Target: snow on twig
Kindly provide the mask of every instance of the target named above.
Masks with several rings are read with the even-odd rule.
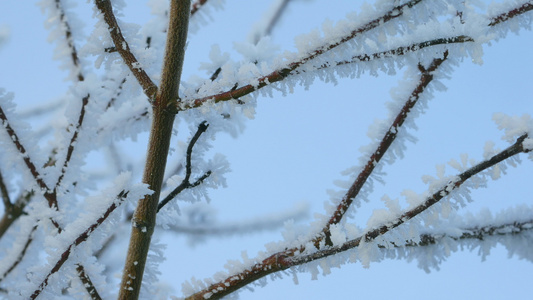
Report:
[[[153,101],[157,92],[157,86],[152,81],[140,64],[137,59],[131,51],[127,42],[122,34],[119,26],[115,17],[111,3],[109,0],[97,0],[95,2],[97,7],[103,15],[106,23],[108,24],[109,32],[117,50],[123,59],[125,64],[128,66],[131,72],[135,77],[143,89],[144,92],[152,102]]]

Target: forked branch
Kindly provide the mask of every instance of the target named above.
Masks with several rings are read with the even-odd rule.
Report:
[[[185,177],[180,184],[159,203],[157,211],[159,212],[163,207],[185,189],[195,187],[201,184],[205,179],[211,175],[211,171],[207,171],[205,174],[200,177],[193,183],[190,182],[190,179],[192,171],[192,165],[191,161],[193,148],[196,143],[203,132],[204,133],[210,125],[205,121],[199,124],[198,129],[195,134],[190,141],[186,151],[186,172]]]

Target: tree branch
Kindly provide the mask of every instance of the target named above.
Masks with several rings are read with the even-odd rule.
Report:
[[[10,210],[13,205],[10,199],[9,194],[9,193],[5,184],[1,171],[0,172],[0,188],[2,199],[4,206],[4,211],[6,214]]]
[[[131,51],[128,44],[122,34],[114,14],[110,0],[94,0],[97,7],[103,15],[105,21],[109,27],[109,32],[115,46],[115,48],[119,53],[124,61],[143,89],[144,93],[148,97],[150,101],[154,101],[157,91],[157,86],[152,81],[148,75],[141,66],[141,65]]]
[[[525,3],[519,7],[516,8],[503,13],[497,16],[492,18],[490,24],[489,22],[489,26],[494,26],[498,24],[502,23],[510,19],[520,15],[529,11],[533,10],[533,1],[528,1],[530,2]]]
[[[403,246],[426,246],[436,244],[442,239],[446,237],[455,240],[465,240],[472,239],[483,240],[490,236],[501,236],[511,234],[515,235],[533,229],[533,220],[529,220],[525,221],[520,221],[493,226],[493,225],[473,228],[459,229],[464,232],[459,237],[440,234],[421,234],[419,243],[412,242],[408,242]]]
[[[337,42],[319,48],[313,51],[307,56],[300,60],[289,64],[284,68],[273,72],[268,75],[258,78],[257,83],[251,84],[214,95],[201,98],[193,99],[188,103],[184,103],[178,107],[178,110],[184,110],[201,106],[208,101],[220,102],[239,98],[258,90],[272,83],[280,81],[287,77],[295,70],[304,64],[331,50],[349,41],[355,37],[379,26],[402,15],[405,9],[413,7],[423,0],[412,0],[403,4],[396,6],[381,16],[352,31]]]
[[[394,220],[386,224],[370,230],[361,236],[353,240],[348,241],[338,246],[330,246],[310,254],[298,255],[298,253],[305,251],[305,247],[289,249],[272,255],[252,267],[237,274],[233,274],[224,280],[211,285],[205,289],[185,298],[186,300],[214,299],[218,299],[227,295],[254,281],[259,279],[269,274],[333,255],[358,247],[363,242],[367,243],[372,241],[415,217],[429,208],[458,188],[467,180],[474,175],[501,162],[506,159],[523,152],[527,152],[523,146],[523,142],[528,135],[523,135],[518,139],[516,143],[485,161],[478,164],[458,175],[456,180],[449,182],[419,205],[412,209],[405,212]]]
[[[433,72],[447,59],[448,53],[446,50],[442,59],[438,58],[434,60],[427,69],[420,65],[419,68],[422,74],[418,84],[411,94],[383,137],[377,148],[370,157],[362,170],[359,174],[356,179],[338,205],[335,211],[322,231],[326,240],[326,245],[332,246],[329,230],[331,226],[339,223],[368,179],[377,165],[383,157],[397,137],[399,128],[401,128],[410,112],[413,108],[426,88],[433,79]],[[317,248],[323,237],[319,236],[313,242]]]
[[[115,209],[121,205],[123,201],[127,196],[129,192],[127,191],[121,191],[116,197],[118,201],[113,202],[106,210],[102,216],[100,217],[81,234],[71,243],[61,255],[61,256],[50,271],[46,276],[43,281],[30,297],[30,299],[36,299],[48,284],[48,281],[51,276],[60,270],[63,265],[68,259],[74,247],[75,247],[86,241],[89,237],[109,216]],[[77,269],[81,267],[84,274],[85,272],[82,266],[78,264]],[[83,276],[82,282],[89,278]],[[88,293],[92,296],[94,294]]]
[[[78,70],[77,77],[78,81],[84,81],[84,77],[82,73],[79,59],[77,51],[72,38],[72,33],[70,25],[66,18],[65,11],[61,2],[61,0],[55,0],[55,4],[56,8],[59,12],[59,17],[60,21],[63,25],[65,32],[65,39],[70,50],[71,54],[72,63]]]
[[[166,46],[161,77],[161,85],[153,104],[153,115],[147,154],[147,159],[144,171],[143,180],[154,193],[139,201],[132,220],[133,225],[119,294],[119,299],[138,299],[151,239],[155,227],[157,210],[166,164],[172,131],[178,100],[178,92],[185,51],[190,11],[190,0],[170,0],[170,15]]]
[[[76,271],[78,272],[78,276],[82,282],[84,287],[92,300],[100,300],[102,299],[99,294],[97,290],[93,284],[89,276],[85,271],[84,267],[80,264],[76,264]]]
[[[27,250],[29,246],[33,240],[33,235],[36,230],[38,226],[36,224],[32,229],[27,239],[25,244],[22,249],[17,258],[12,264],[4,273],[0,278],[0,282],[8,276],[18,265],[22,260],[25,255]]]
[[[79,114],[78,121],[75,128],[67,149],[67,154],[60,174],[55,185],[53,193],[57,195],[57,189],[60,185],[65,175],[68,168],[68,165],[73,154],[80,130],[83,124],[84,119],[86,111],[86,108],[89,102],[90,96],[89,94],[82,99],[82,103],[81,110]]]
[[[177,187],[159,203],[157,210],[158,213],[161,209],[163,207],[185,189],[195,187],[202,183],[206,178],[210,176],[211,172],[212,171],[208,171],[194,182],[195,183],[190,184],[190,178],[192,171],[191,156],[192,158],[192,150],[202,133],[206,131],[209,126],[206,121],[204,121],[198,125],[198,129],[195,134],[190,141],[186,151],[186,172],[185,177],[182,181],[181,184]]]
[[[6,114],[5,114],[3,109],[0,105],[0,118],[7,133],[15,146],[19,152],[27,168],[30,172],[38,186],[44,193],[43,195],[46,199],[50,207],[57,207],[57,201],[55,193],[52,192],[42,178],[35,165],[32,161],[30,157],[15,131],[11,126]]]

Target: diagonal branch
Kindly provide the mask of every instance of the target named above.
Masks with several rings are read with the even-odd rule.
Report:
[[[50,189],[44,181],[37,168],[31,159],[26,149],[20,140],[17,134],[11,125],[2,107],[0,105],[0,119],[7,133],[20,154],[27,168],[30,172],[39,188],[45,193],[43,195],[46,199],[50,207],[57,207],[57,200],[55,195]]]
[[[79,114],[78,121],[75,128],[67,149],[67,154],[59,177],[58,178],[54,188],[54,194],[57,194],[57,189],[61,184],[62,180],[67,172],[68,166],[75,148],[75,145],[77,141],[79,133],[83,124],[84,119],[86,111],[86,108],[89,102],[90,95],[89,94],[82,99],[82,103],[81,110]]]
[[[114,14],[110,0],[94,0],[97,7],[103,15],[105,21],[108,25],[110,35],[115,45],[115,49],[119,52],[124,62],[138,81],[147,97],[152,101],[154,100],[157,92],[157,86],[152,81],[132,52],[127,42],[122,34]]]
[[[287,269],[294,266],[301,265],[316,260],[340,253],[357,247],[363,242],[370,242],[401,225],[422,213],[455,190],[471,177],[517,154],[530,151],[525,149],[523,143],[527,136],[526,134],[517,139],[516,143],[499,153],[489,159],[478,164],[458,175],[454,181],[449,182],[419,205],[412,209],[405,212],[394,220],[386,224],[370,230],[361,236],[353,240],[348,241],[338,246],[331,246],[306,255],[298,255],[299,252],[305,251],[305,246],[298,249],[290,249],[276,253],[247,269],[237,274],[233,274],[224,280],[214,284],[186,298],[187,300],[214,299],[218,299],[227,295],[269,274]]]
[[[72,62],[74,66],[78,71],[77,77],[78,81],[84,81],[84,77],[81,71],[80,61],[79,58],[78,53],[74,44],[72,37],[72,33],[70,25],[66,18],[65,11],[61,2],[61,0],[55,0],[55,4],[56,8],[59,12],[59,19],[63,26],[65,33],[65,40],[69,49],[70,49]]]
[[[4,211],[7,212],[11,209],[13,205],[9,196],[9,193],[5,184],[1,171],[0,172],[0,190],[2,199],[4,206]]]
[[[68,259],[74,247],[75,247],[86,241],[95,230],[105,221],[114,210],[122,204],[124,200],[127,196],[129,192],[127,191],[121,191],[116,197],[118,201],[114,201],[106,210],[102,216],[100,217],[73,241],[61,255],[59,259],[50,271],[43,280],[39,287],[34,291],[30,297],[31,300],[37,298],[47,285],[50,277],[51,276],[59,271],[63,265]],[[78,264],[76,268],[81,268],[82,273],[78,270],[80,276],[85,273],[82,266]],[[84,282],[84,279],[81,281]]]
[[[533,1],[529,1],[518,7],[516,8],[503,13],[497,16],[492,18],[490,24],[489,22],[489,26],[494,26],[504,22],[510,19],[525,13],[529,11],[533,10]]]
[[[17,258],[12,264],[4,273],[0,278],[0,282],[5,278],[17,267],[24,257],[29,246],[33,240],[33,236],[38,226],[36,225],[35,225],[29,234],[25,244],[24,245]]]
[[[158,204],[157,212],[158,210],[158,213],[161,209],[163,207],[185,189],[195,187],[202,183],[205,179],[211,175],[211,171],[208,171],[194,182],[195,183],[190,183],[190,179],[192,171],[191,156],[192,158],[192,150],[201,135],[206,131],[209,126],[206,121],[199,124],[198,129],[195,134],[190,141],[186,151],[186,172],[185,177],[179,186],[177,187]]]
[[[427,69],[420,65],[419,68],[422,74],[418,84],[411,94],[383,137],[381,141],[359,174],[356,179],[338,205],[335,211],[322,231],[326,239],[326,245],[332,245],[329,232],[331,225],[338,224],[344,215],[348,210],[375,168],[395,140],[398,134],[398,129],[402,126],[413,108],[426,88],[433,79],[433,72],[447,59],[448,53],[446,50],[442,59],[438,58],[434,60]],[[315,246],[318,246],[323,237],[317,237],[314,241]]]
[[[201,98],[193,99],[188,103],[184,103],[178,107],[178,110],[184,110],[201,106],[208,101],[220,102],[239,98],[258,90],[272,83],[280,81],[287,77],[298,68],[308,62],[333,49],[349,41],[363,33],[371,30],[385,23],[403,15],[404,11],[409,8],[413,7],[423,0],[412,0],[394,7],[381,16],[350,32],[345,36],[334,43],[329,44],[316,49],[300,60],[289,64],[284,68],[273,72],[265,76],[258,78],[256,83],[247,85],[214,95]]]
[[[358,35],[381,25],[386,22],[401,16],[406,8],[411,8],[423,0],[414,0],[395,7],[379,18],[375,19],[364,26],[355,30],[337,42],[328,46],[324,46],[312,52],[306,57],[299,61],[291,63],[286,67],[275,71],[267,75],[257,78],[256,83],[243,86],[239,88],[232,88],[231,90],[200,98],[193,99],[188,103],[184,104],[179,108],[182,110],[198,107],[209,101],[216,103],[240,98],[264,87],[272,83],[281,81],[290,75],[298,72],[296,69],[305,63],[334,48],[348,41]],[[339,62],[338,65],[360,61],[366,61],[392,55],[402,55],[408,52],[413,52],[426,47],[440,44],[469,42],[474,41],[470,38],[465,36],[460,36],[453,38],[443,38],[412,45],[374,54],[355,56],[352,61]],[[533,0],[492,18],[488,26],[493,26],[507,21],[517,16],[533,10]]]

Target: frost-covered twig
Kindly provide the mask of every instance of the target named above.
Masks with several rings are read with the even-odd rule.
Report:
[[[26,149],[20,140],[16,132],[11,126],[6,114],[5,114],[3,109],[0,105],[0,118],[7,133],[15,146],[19,152],[26,166],[30,172],[38,186],[44,193],[43,195],[46,199],[50,207],[57,207],[57,202],[56,195],[52,192],[44,181],[36,166],[31,159]]]
[[[33,240],[33,235],[37,228],[36,224],[32,229],[21,251],[17,257],[17,258],[12,264],[4,273],[0,278],[0,282],[14,270],[22,260],[29,246]]]
[[[78,275],[90,297],[90,299],[95,300],[100,300],[102,299],[99,294],[97,290],[93,284],[89,276],[85,271],[84,267],[82,265],[78,264],[77,263],[76,270],[78,273]]]
[[[309,254],[299,255],[297,254],[305,250],[304,246],[298,249],[290,249],[276,253],[249,268],[237,274],[233,274],[224,280],[214,284],[186,298],[187,300],[198,299],[218,299],[227,295],[254,281],[259,279],[269,274],[287,269],[294,266],[300,265],[346,251],[357,247],[363,242],[370,242],[401,225],[422,213],[448,195],[454,190],[458,188],[467,180],[471,177],[517,154],[530,151],[524,148],[523,142],[527,138],[526,134],[517,139],[516,143],[487,160],[480,163],[460,174],[456,176],[456,179],[446,184],[413,209],[407,211],[386,224],[377,227],[369,230],[359,237],[336,246],[330,246]]]
[[[412,0],[403,4],[395,6],[381,16],[370,21],[364,25],[351,31],[345,36],[339,39],[337,42],[324,45],[312,51],[306,56],[298,61],[290,63],[284,68],[275,71],[265,76],[258,78],[256,83],[247,85],[217,94],[192,100],[179,106],[177,110],[183,110],[198,107],[209,101],[217,102],[237,99],[260,89],[272,83],[281,81],[287,77],[298,68],[308,62],[333,49],[349,41],[363,33],[371,30],[385,23],[403,15],[405,9],[413,7],[423,0]]]
[[[490,24],[489,22],[489,26],[494,26],[498,24],[502,23],[512,18],[527,12],[533,10],[533,1],[529,1],[516,8],[492,18]]]
[[[186,151],[186,170],[185,177],[179,186],[178,186],[161,201],[160,202],[157,209],[158,212],[170,201],[176,197],[179,193],[188,188],[192,188],[197,186],[202,183],[205,179],[211,175],[211,171],[207,171],[205,174],[200,177],[193,183],[190,182],[190,178],[192,171],[191,156],[192,158],[192,150],[199,138],[207,129],[209,124],[205,121],[198,125],[198,129],[195,134],[190,141]]]
[[[377,165],[386,153],[398,135],[398,130],[404,123],[410,112],[417,102],[427,86],[433,79],[433,72],[447,59],[448,53],[446,50],[443,58],[434,59],[430,66],[426,68],[419,64],[419,68],[421,76],[417,85],[392,123],[375,150],[372,154],[363,168],[338,205],[335,211],[322,231],[326,239],[326,245],[332,245],[329,231],[331,226],[339,223],[352,204],[354,199],[359,193],[361,189],[371,175]],[[314,242],[317,247],[323,237],[317,237]]]
[[[77,123],[75,126],[74,132],[68,145],[66,157],[62,167],[61,172],[54,187],[54,194],[58,193],[57,192],[57,188],[61,185],[62,180],[64,177],[68,168],[69,163],[72,157],[81,127],[82,127],[88,103],[89,103],[90,95],[88,95],[84,97],[83,96],[81,109],[79,114]]]
[[[449,238],[455,240],[468,240],[472,239],[483,240],[490,236],[496,236],[513,234],[519,234],[525,231],[533,229],[533,220],[526,221],[519,221],[497,225],[491,225],[479,227],[460,229],[463,233],[459,236],[452,236],[444,234],[421,234],[419,243],[409,242],[401,246],[426,246],[436,244],[443,238]]]
[[[384,58],[404,55],[410,52],[414,52],[431,46],[451,44],[457,43],[474,42],[473,38],[466,36],[463,35],[454,37],[446,38],[441,38],[435,39],[413,44],[406,46],[384,51],[371,54],[365,54],[354,56],[350,60],[340,61],[335,63],[335,67],[336,66],[360,62],[367,62],[373,60]],[[327,64],[325,64],[320,67],[321,68],[331,67]]]
[[[115,95],[109,100],[107,106],[106,104],[106,109],[108,109],[114,105],[114,103],[116,100],[120,95],[123,89],[123,86],[127,79],[125,78],[123,78],[120,83],[116,89]]]
[[[59,14],[59,19],[61,23],[64,30],[65,36],[65,40],[69,49],[70,49],[70,54],[73,66],[77,69],[78,72],[77,77],[78,81],[84,81],[84,77],[81,70],[80,62],[77,51],[72,36],[72,32],[70,24],[67,20],[63,6],[61,0],[55,0],[55,5],[57,10]]]
[[[143,89],[144,92],[151,102],[153,101],[157,92],[157,87],[150,78],[131,51],[127,42],[122,34],[119,26],[115,17],[111,3],[109,0],[96,0],[95,3],[97,7],[103,15],[105,21],[108,25],[110,35],[114,43],[116,49],[119,53],[124,61]]]
[[[9,193],[5,184],[1,171],[0,172],[0,188],[2,199],[4,206],[4,211],[7,212],[12,206],[13,205],[10,199],[9,194]]]
[[[17,199],[10,207],[9,210],[5,211],[0,222],[0,239],[4,235],[8,228],[24,213],[23,210],[28,202],[35,195],[34,191],[30,191],[28,192],[23,192]]]
[[[102,216],[100,217],[92,224],[71,243],[61,255],[60,259],[55,263],[53,267],[45,277],[39,286],[32,294],[29,299],[34,299],[38,297],[43,290],[48,284],[48,281],[51,276],[59,271],[63,265],[68,259],[74,247],[75,247],[86,241],[89,237],[110,215],[115,209],[121,205],[123,201],[127,196],[129,192],[123,190],[116,196],[117,200],[112,203],[106,210]],[[87,277],[83,277],[82,282],[89,279]],[[78,268],[82,266],[79,264]],[[85,273],[83,269],[81,270]]]

